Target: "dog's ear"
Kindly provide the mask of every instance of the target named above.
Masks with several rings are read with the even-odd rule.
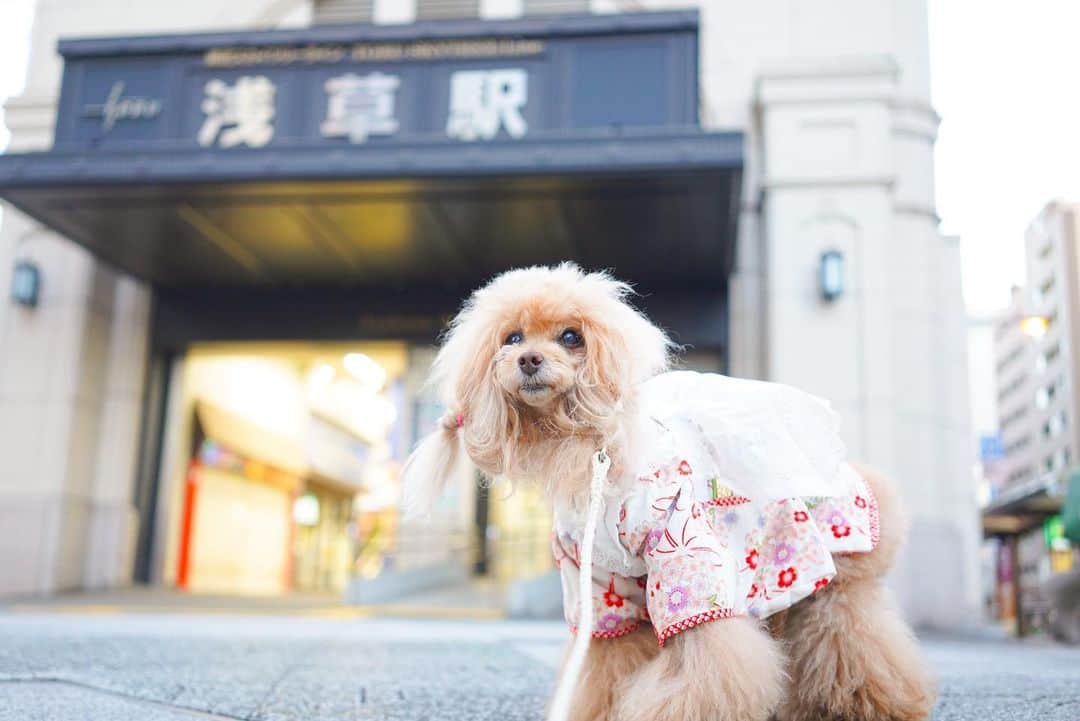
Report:
[[[580,419],[596,424],[612,418],[620,401],[630,387],[629,345],[621,334],[613,331],[603,320],[584,318],[581,331],[585,339],[585,357],[580,369],[578,381],[573,390],[576,414]]]
[[[629,382],[637,384],[667,369],[669,364],[670,352],[678,349],[665,333],[631,304],[630,298],[636,294],[628,284],[615,280],[606,274],[599,274],[610,300],[615,302],[604,312],[603,321],[610,334],[619,336],[619,340],[624,347],[625,357],[621,359],[625,364]]]
[[[494,357],[500,345],[496,332],[497,325],[483,301],[490,291],[485,287],[474,293],[451,323],[432,369],[431,382],[438,390],[442,402],[456,414],[453,418],[458,421],[457,436],[470,461],[491,477],[501,475],[513,411],[500,390],[494,375]]]
[[[493,346],[489,319],[481,316],[477,307],[482,290],[474,294],[451,322],[431,370],[429,385],[436,390],[441,401],[449,410],[440,421],[440,427],[424,438],[409,457],[402,471],[406,515],[412,517],[428,513],[450,478],[462,472],[468,461],[482,467],[485,472],[497,473],[500,467],[488,458],[501,459],[503,441],[497,430],[505,426],[501,402],[491,377]]]
[[[590,312],[584,320],[586,340],[586,370],[593,384],[619,396],[631,387],[667,369],[669,360],[669,352],[675,347],[663,331],[629,303],[629,299],[634,293],[629,285],[614,279],[605,272],[597,272],[586,275],[582,283],[594,294]]]
[[[416,518],[425,516],[431,512],[435,502],[450,478],[460,471],[460,442],[457,431],[456,415],[443,418],[438,428],[424,437],[408,458],[402,470],[403,499],[402,503],[406,518]]]

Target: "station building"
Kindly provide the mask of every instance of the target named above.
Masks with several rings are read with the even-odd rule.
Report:
[[[0,159],[0,266],[11,279],[10,300],[0,306],[0,594],[34,594],[144,582],[210,593],[343,592],[361,602],[478,571],[506,580],[547,570],[547,514],[535,493],[501,494],[466,481],[449,493],[431,521],[411,526],[400,521],[397,475],[407,451],[441,411],[422,384],[439,330],[469,290],[506,268],[571,259],[635,283],[643,309],[688,349],[685,366],[795,384],[830,400],[842,415],[849,452],[898,478],[912,513],[912,541],[892,580],[912,621],[941,625],[968,619],[978,603],[978,531],[968,426],[964,320],[956,242],[941,237],[934,206],[933,147],[939,120],[931,107],[924,0],[617,2],[594,0],[247,0],[161,4],[38,0],[26,87],[5,109],[13,143]]]

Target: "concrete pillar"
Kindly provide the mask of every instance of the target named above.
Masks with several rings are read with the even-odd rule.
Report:
[[[891,251],[892,285],[891,325],[898,371],[895,382],[897,444],[902,451],[897,458],[897,473],[908,482],[908,502],[912,510],[912,529],[907,555],[902,559],[904,576],[920,580],[908,588],[905,605],[913,615],[938,624],[977,618],[979,605],[978,552],[979,534],[967,376],[967,331],[961,285],[959,249],[956,239],[941,237],[934,205],[933,150],[939,119],[927,103],[901,86],[893,103],[892,133],[896,183],[893,207],[894,240]]]
[[[878,467],[898,479],[913,520],[912,539],[892,579],[910,619],[922,625],[946,625],[971,619],[977,603],[977,535],[967,411],[965,329],[956,243],[941,238],[933,205],[932,148],[938,121],[931,108],[907,95],[896,59],[880,55],[773,63],[761,71],[757,89],[761,128],[762,243],[764,248],[766,363],[767,378],[799,386],[831,400],[844,419],[843,431],[851,455]],[[846,294],[832,304],[820,300],[817,273],[821,253],[838,249],[845,257]]]
[[[144,386],[147,365],[151,294],[146,286],[128,277],[116,278],[111,315],[106,367],[104,371],[94,483],[89,495],[90,511],[83,585],[90,588],[110,587],[130,582],[139,519],[133,504],[139,441],[141,437]]]
[[[844,418],[844,429],[852,454],[892,466],[892,351],[888,324],[889,302],[889,239],[891,231],[892,193],[889,101],[897,73],[896,65],[884,58],[855,58],[842,61],[825,60],[776,64],[762,71],[758,85],[763,163],[761,174],[765,288],[766,373],[769,379],[790,383],[830,399]],[[820,255],[829,250],[841,251],[845,259],[846,294],[830,304],[819,298],[818,275]]]
[[[0,235],[5,260],[32,259],[42,270],[43,288],[37,308],[8,307],[0,330],[0,458],[0,568],[0,593],[42,593],[91,585],[126,583],[134,529],[130,506],[141,397],[150,298],[146,289],[95,262],[85,251],[39,226],[7,207]]]
[[[763,379],[768,378],[766,336],[761,320],[766,311],[765,284],[766,253],[762,237],[763,233],[760,180],[759,155],[749,150],[759,147],[760,128],[752,122],[744,131],[746,154],[744,161],[742,197],[736,242],[735,267],[729,279],[728,296],[729,335],[727,353],[727,374],[742,378]]]

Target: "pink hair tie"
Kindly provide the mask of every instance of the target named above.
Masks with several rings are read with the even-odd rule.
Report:
[[[464,424],[464,415],[460,413],[455,416],[455,423],[457,428],[462,428]]]

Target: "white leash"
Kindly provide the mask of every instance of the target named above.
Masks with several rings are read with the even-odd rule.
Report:
[[[585,528],[581,542],[579,558],[579,614],[577,632],[548,714],[548,721],[566,721],[569,715],[571,699],[583,666],[593,630],[594,614],[592,599],[592,557],[595,534],[601,510],[604,487],[611,461],[605,449],[600,449],[592,458],[592,472]]]

